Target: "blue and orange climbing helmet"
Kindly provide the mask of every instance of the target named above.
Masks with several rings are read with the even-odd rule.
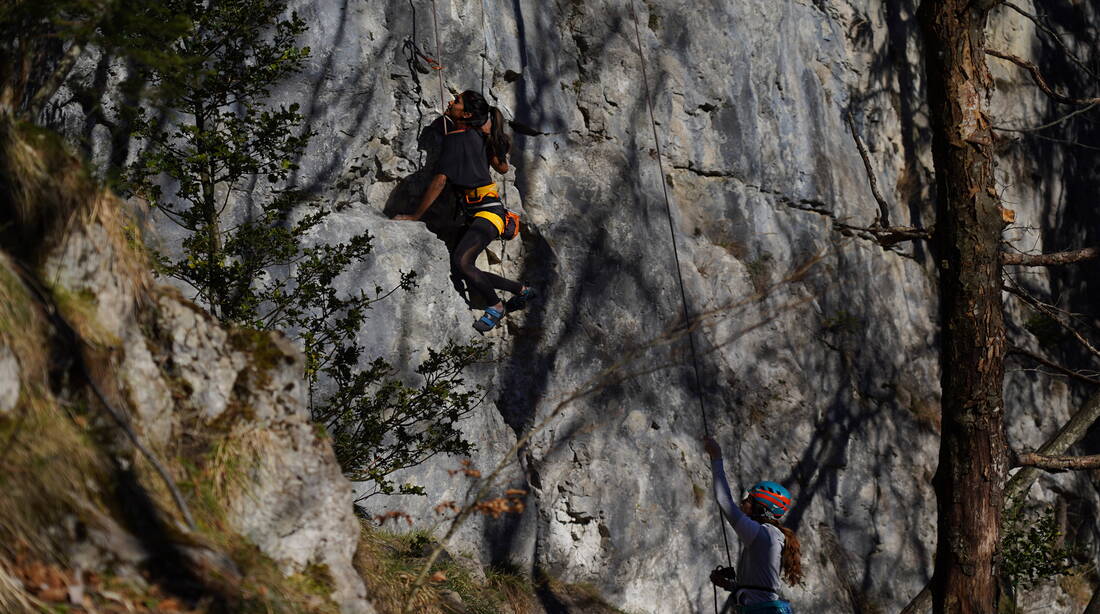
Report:
[[[769,481],[762,481],[753,485],[748,492],[748,496],[756,502],[762,505],[768,514],[777,520],[783,517],[792,505],[793,501],[791,494],[785,487],[777,483]]]

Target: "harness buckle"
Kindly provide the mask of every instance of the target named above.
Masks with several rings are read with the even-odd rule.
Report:
[[[497,191],[497,187],[495,183],[490,184],[467,190],[465,193],[465,200],[468,205],[473,205],[481,203],[487,198],[494,198],[499,200],[499,195]]]

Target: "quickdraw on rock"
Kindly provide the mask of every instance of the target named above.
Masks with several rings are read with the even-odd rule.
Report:
[[[422,49],[410,38],[407,38],[404,43],[404,47],[407,52],[421,59],[429,67],[425,68],[423,64],[419,63],[414,63],[416,70],[422,74],[431,74],[429,69],[436,70],[443,70],[444,66],[440,62],[424,53]]]

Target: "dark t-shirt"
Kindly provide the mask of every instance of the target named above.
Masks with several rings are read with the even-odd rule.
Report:
[[[459,132],[454,132],[444,136],[442,150],[435,168],[435,173],[445,175],[450,183],[457,188],[475,188],[493,183],[489,171],[486,139],[475,129],[469,128]]]

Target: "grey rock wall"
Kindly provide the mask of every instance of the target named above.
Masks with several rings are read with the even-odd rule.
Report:
[[[513,119],[546,134],[516,137],[512,171],[503,179],[509,205],[524,215],[523,238],[491,249],[502,262],[482,265],[537,286],[544,298],[489,336],[495,359],[472,375],[488,391],[484,404],[464,428],[480,445],[474,464],[486,470],[531,426],[594,382],[524,448],[502,484],[531,491],[523,517],[468,522],[453,546],[486,562],[509,561],[595,586],[616,605],[630,612],[709,612],[708,571],[726,560],[703,452],[699,398],[724,451],[735,490],[763,477],[788,484],[798,500],[789,522],[802,538],[807,583],[785,592],[801,612],[896,612],[928,580],[935,541],[933,475],[937,457],[938,383],[935,282],[928,248],[918,244],[885,249],[847,226],[869,226],[879,213],[845,117],[850,109],[896,225],[931,224],[931,167],[914,2],[764,0],[635,2],[683,279],[691,312],[706,315],[697,330],[701,384],[696,392],[682,319],[674,256],[629,1],[444,0],[424,1],[296,0],[292,5],[312,25],[305,41],[314,52],[307,72],[278,91],[278,99],[301,102],[310,128],[318,133],[294,181],[321,199],[354,204],[318,234],[334,240],[367,229],[376,237],[375,253],[342,282],[350,289],[395,285],[401,270],[417,270],[421,286],[378,305],[363,339],[373,352],[413,369],[428,347],[471,338],[474,317],[449,282],[446,241],[454,227],[446,211],[436,211],[427,225],[387,219],[411,208],[430,173],[434,145],[422,132],[439,111],[438,75],[416,72],[403,42],[411,39],[434,56],[433,4],[437,4],[446,89],[481,89]],[[1014,371],[1007,386],[1014,444],[1035,445],[1072,411],[1074,400],[1061,383]],[[448,473],[458,460],[440,458],[401,477],[428,487],[425,499],[369,497],[367,511],[405,510],[423,527],[439,526],[434,505],[461,497],[467,484]],[[1045,236],[1026,229],[1050,215],[1051,200],[1019,180],[1036,166],[1019,150],[1005,156],[1006,200],[1015,202],[1021,225],[1010,236],[1023,249],[1042,249]],[[1018,72],[996,64],[998,117],[1023,121],[1049,112]],[[1035,35],[1028,21],[997,12],[990,40],[1027,56]],[[207,383],[210,407],[224,386]]]

